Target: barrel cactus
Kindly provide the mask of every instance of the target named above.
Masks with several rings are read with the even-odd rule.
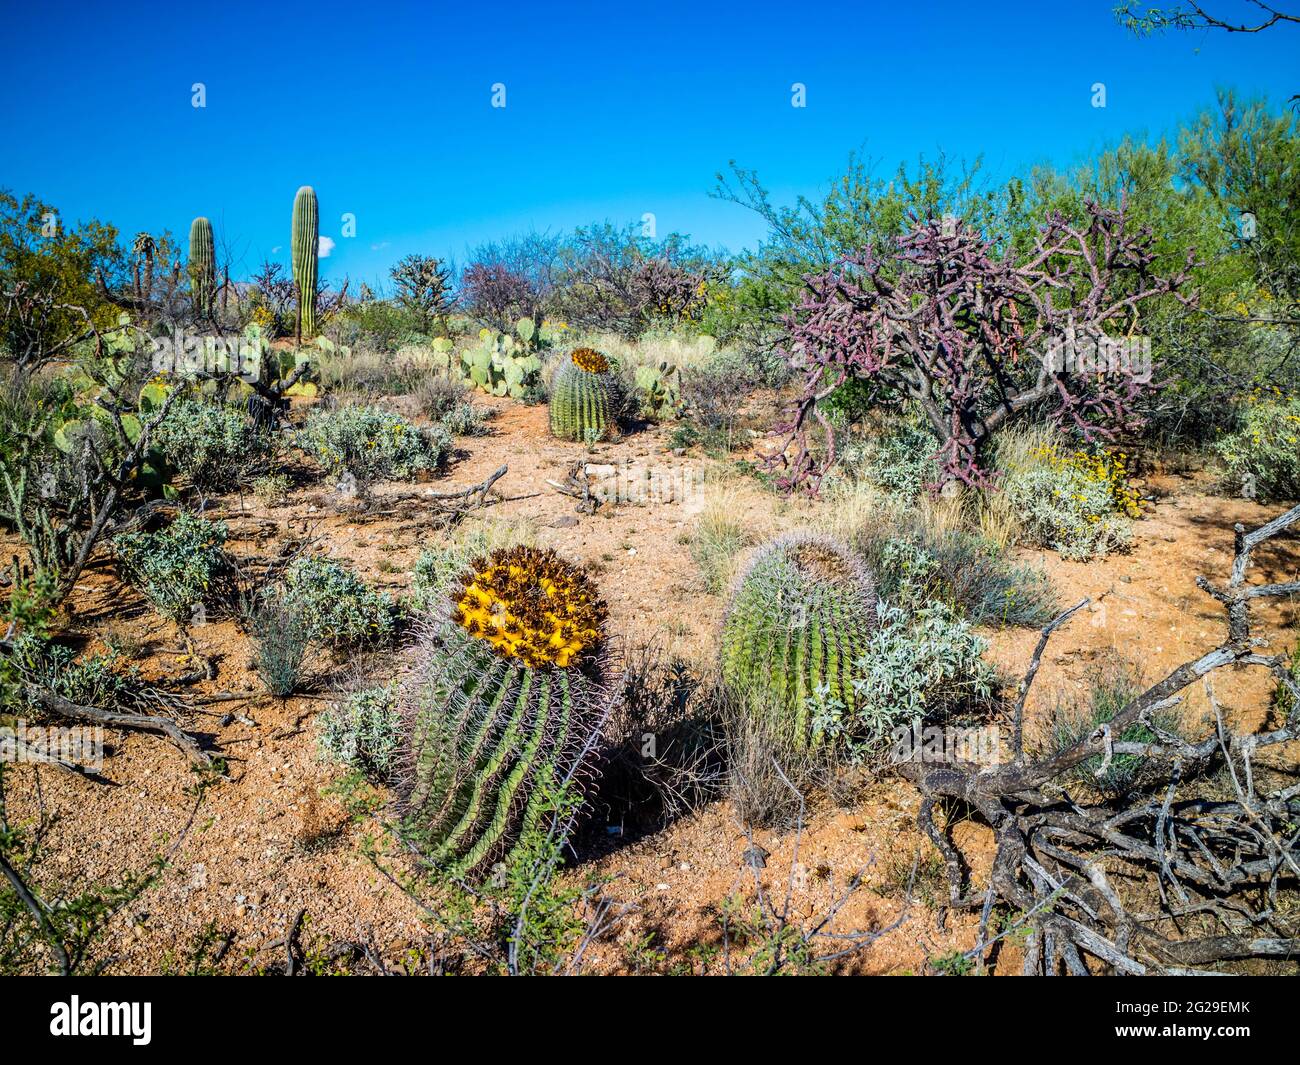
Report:
[[[820,742],[823,732],[816,720],[819,710],[852,709],[858,699],[854,686],[876,617],[875,586],[868,571],[847,546],[830,537],[806,532],[782,536],[759,549],[738,577],[722,628],[721,668],[724,681],[751,713],[762,715],[777,732],[803,746]]]
[[[566,781],[577,782],[611,699],[604,627],[608,611],[586,575],[551,552],[519,546],[497,550],[471,564],[453,587],[440,620],[426,633],[421,656],[403,688],[405,780],[401,790],[406,833],[428,864],[452,876],[481,880],[498,862],[509,861],[522,836],[547,813],[550,790]]]
[[[316,332],[315,307],[318,280],[319,230],[318,202],[314,190],[309,186],[303,186],[297,192],[293,208],[291,249],[294,281],[298,292],[298,336],[311,338]]]
[[[189,238],[189,271],[192,297],[196,314],[203,318],[211,318],[216,288],[215,251],[213,231],[210,221],[205,217],[198,217],[192,221]]]
[[[616,383],[606,356],[590,348],[577,348],[557,371],[552,383],[549,409],[551,431],[557,438],[591,443],[604,438],[612,427]]]

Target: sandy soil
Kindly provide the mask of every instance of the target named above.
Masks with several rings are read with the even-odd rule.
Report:
[[[186,953],[209,923],[235,936],[225,964],[232,972],[273,961],[287,922],[304,907],[318,940],[369,935],[394,957],[424,933],[418,909],[358,853],[363,832],[323,789],[337,772],[318,758],[312,720],[337,690],[370,669],[393,671],[401,662],[320,661],[308,694],[282,701],[260,696],[249,668],[250,649],[231,619],[214,618],[193,630],[199,652],[214,664],[216,677],[191,687],[191,693],[244,692],[248,701],[210,705],[186,721],[229,757],[230,777],[210,790],[160,883],[115,918],[107,942],[118,972],[156,971]],[[690,500],[602,507],[588,515],[552,488],[578,460],[653,465],[682,484],[703,475],[711,460],[669,450],[668,430],[651,428],[586,452],[547,437],[545,409],[502,402],[492,436],[457,441],[461,451],[445,477],[428,487],[444,492],[478,482],[503,463],[510,466],[495,513],[531,520],[542,542],[596,569],[611,611],[611,630],[630,643],[652,639],[688,657],[707,658],[724,603],[700,589],[686,541],[699,507]],[[1139,664],[1152,680],[1221,638],[1220,611],[1194,584],[1195,575],[1222,576],[1231,560],[1233,523],[1261,524],[1278,510],[1209,494],[1205,477],[1154,475],[1146,486],[1158,498],[1138,528],[1132,553],[1086,564],[1063,562],[1053,552],[1021,552],[1048,571],[1064,604],[1089,596],[1094,606],[1053,639],[1030,703],[1031,720],[1039,720],[1058,694],[1084,689],[1090,668],[1112,651]],[[905,907],[898,884],[916,855],[931,856],[915,828],[916,793],[904,784],[877,782],[858,793],[848,808],[817,808],[796,843],[796,834],[759,833],[755,839],[768,853],[762,879],[781,898],[792,881],[792,915],[803,921],[821,915],[860,869],[866,883],[839,915],[840,930],[896,927],[845,967],[873,973],[920,972],[928,959],[973,945],[975,919],[940,915],[923,896]],[[58,817],[47,842],[45,871],[69,885],[144,869],[186,825],[193,808],[191,771],[177,749],[150,735],[111,735],[103,785],[43,770],[20,767],[8,775],[11,818],[34,818],[38,801]],[[634,906],[610,937],[592,948],[588,960],[596,971],[662,970],[656,948],[689,967],[691,946],[719,944],[717,913],[727,895],[753,887],[743,854],[750,845],[727,803],[716,803],[652,836],[617,847],[575,875],[606,874],[611,895]],[[320,483],[297,488],[283,506],[236,495],[213,501],[212,510],[229,523],[234,554],[269,555],[289,538],[318,537],[318,549],[348,561],[377,586],[400,592],[421,549],[441,537],[418,500],[394,501],[378,520]],[[145,675],[162,683],[191,669],[175,632],[101,564],[88,571],[72,603],[72,627],[95,650],[104,626],[125,626],[144,643],[140,662]],[[1262,671],[1216,674],[1215,693],[1231,718],[1258,728],[1269,712],[1272,686]],[[797,526],[815,504],[779,500],[748,478],[737,485],[745,520],[760,529]],[[1295,639],[1296,605],[1276,602],[1258,611],[1269,654],[1289,650]],[[1293,540],[1260,551],[1252,580],[1294,580],[1300,572],[1300,546]],[[1018,677],[1037,637],[1031,630],[990,631],[993,660]],[[955,835],[976,854],[976,877],[989,852],[982,828],[963,823]],[[1016,971],[1019,962],[1011,945],[999,957],[998,971]],[[1190,692],[1188,714],[1204,713],[1204,693]],[[377,488],[379,500],[410,485]]]

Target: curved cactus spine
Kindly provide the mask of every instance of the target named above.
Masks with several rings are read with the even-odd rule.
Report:
[[[197,217],[192,221],[189,238],[189,271],[192,297],[196,314],[203,318],[211,318],[216,288],[215,279],[215,247],[212,226],[207,217]]]
[[[550,427],[553,435],[561,439],[592,443],[605,437],[612,428],[615,384],[607,358],[590,348],[579,348],[574,351],[557,372],[552,384],[549,406]]]
[[[817,706],[839,704],[851,710],[858,698],[853,686],[876,619],[876,597],[870,573],[845,545],[831,537],[798,532],[777,538],[758,550],[737,579],[722,627],[721,667],[724,680],[751,713],[765,718],[765,723],[802,745],[816,744],[821,737],[813,719]]]
[[[423,657],[403,688],[405,782],[401,787],[405,831],[430,865],[454,877],[482,878],[498,861],[509,860],[522,835],[550,810],[554,790],[585,767],[610,704],[609,660],[604,647],[605,608],[584,574],[549,552],[518,546],[474,561],[445,606],[443,618],[427,633]]]
[[[318,279],[319,221],[317,198],[311,186],[303,186],[297,192],[293,207],[292,250],[293,275],[298,294],[298,339],[313,337],[316,329],[315,306]]]

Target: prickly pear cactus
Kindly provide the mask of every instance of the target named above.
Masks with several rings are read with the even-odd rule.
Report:
[[[549,411],[551,431],[557,438],[591,443],[604,438],[612,428],[616,384],[606,357],[590,348],[577,348],[558,370],[552,382]]]
[[[750,712],[761,716],[778,732],[805,746],[818,743],[821,737],[814,721],[817,709],[839,705],[850,710],[857,700],[853,682],[876,620],[876,596],[869,572],[844,544],[830,537],[804,533],[785,535],[760,548],[738,578],[723,622],[721,660],[723,679]]]
[[[581,787],[581,773],[609,709],[612,690],[604,629],[607,611],[586,574],[550,552],[522,546],[496,551],[472,563],[444,606],[444,618],[425,637],[421,656],[402,690],[405,774],[402,792],[405,831],[429,864],[454,876],[482,879],[497,862],[508,861],[521,836],[545,814],[547,790],[568,781],[571,787]]]
[[[315,308],[319,263],[319,219],[317,198],[311,186],[303,186],[297,191],[293,209],[291,248],[294,280],[298,294],[298,316],[299,336],[307,338],[314,336],[316,331]]]
[[[647,417],[655,419],[669,418],[676,414],[680,405],[680,385],[676,367],[663,360],[658,366],[642,365],[635,369],[634,378],[641,410]]]
[[[211,318],[216,287],[214,236],[210,221],[205,217],[198,217],[192,221],[189,238],[189,262],[188,266],[194,310],[200,318]]]
[[[537,382],[541,365],[541,359],[513,337],[485,329],[480,332],[479,343],[462,351],[459,357],[459,368],[463,376],[476,387],[492,395],[523,399]],[[452,354],[448,350],[448,362],[452,362]]]

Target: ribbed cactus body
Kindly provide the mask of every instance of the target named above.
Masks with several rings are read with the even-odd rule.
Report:
[[[549,808],[548,787],[559,787],[591,752],[610,697],[603,641],[604,606],[591,592],[584,576],[547,552],[517,547],[476,562],[452,596],[451,613],[426,638],[424,657],[407,680],[403,694],[406,776],[403,792],[404,828],[429,864],[453,876],[480,879],[497,863],[508,859],[524,834]]]
[[[303,186],[297,192],[294,204],[291,249],[294,282],[298,293],[298,324],[300,337],[312,337],[316,332],[315,305],[318,280],[319,218],[317,199],[311,186]]]
[[[852,682],[860,675],[860,660],[866,652],[876,616],[874,585],[868,572],[845,545],[829,537],[812,534],[793,534],[776,539],[759,550],[738,578],[723,624],[721,662],[724,681],[753,713],[764,715],[776,730],[802,744],[816,743],[820,738],[813,719],[818,708],[838,703],[851,709],[858,699]]]
[[[216,289],[215,274],[215,245],[211,222],[205,217],[198,217],[192,221],[189,238],[189,273],[191,284],[191,292],[195,310],[200,317],[209,318],[212,314]]]
[[[556,373],[552,382],[549,406],[550,429],[557,438],[590,443],[603,439],[613,427],[613,414],[615,406],[615,382],[604,357],[589,349],[577,349],[564,363]]]

